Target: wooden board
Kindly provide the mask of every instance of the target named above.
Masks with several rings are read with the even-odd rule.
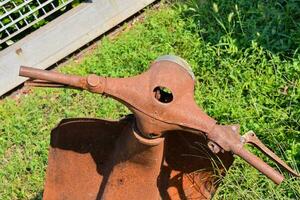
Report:
[[[24,82],[26,79],[18,76],[19,67],[22,65],[45,69],[54,64],[60,60],[84,45],[107,31],[123,21],[145,7],[155,0],[93,0],[88,2],[83,3],[54,20],[16,43],[0,52],[0,96]]]

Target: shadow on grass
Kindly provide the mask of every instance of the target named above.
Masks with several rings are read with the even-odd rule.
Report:
[[[275,54],[291,57],[297,53],[300,43],[300,23],[298,19],[300,18],[300,3],[296,0],[284,1],[286,0],[256,1],[245,1],[247,0],[233,1],[217,0],[213,1],[209,0],[189,0],[183,14],[186,17],[191,17],[196,22],[197,26],[194,31],[197,31],[205,41],[212,44],[225,43],[222,39],[225,36],[229,36],[234,39],[234,43],[241,49],[249,47],[254,40],[261,46]]]
[[[43,192],[45,191],[42,190],[38,192],[35,197],[34,197],[30,200],[42,200],[43,198]]]

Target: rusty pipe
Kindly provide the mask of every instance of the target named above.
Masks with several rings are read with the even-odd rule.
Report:
[[[237,145],[239,146],[235,146],[232,150],[233,153],[244,159],[244,160],[270,179],[274,182],[274,183],[279,184],[284,180],[284,176],[274,169],[255,155],[251,153],[243,147],[241,146],[243,145]]]
[[[142,139],[141,143],[139,135],[134,129],[133,124],[130,124],[130,126],[126,127],[116,142],[116,148],[111,156],[110,160],[112,160],[111,167],[111,172],[107,182],[107,186],[104,191],[101,199],[123,199],[138,200],[143,199],[147,200],[154,199],[159,199],[160,194],[157,185],[157,177],[159,177],[161,165],[163,160],[164,140],[163,138],[159,138],[155,139],[155,144],[149,139]]]
[[[83,89],[87,89],[87,83],[86,78],[80,76],[72,75],[68,75],[52,71],[47,71],[39,69],[23,66],[20,67],[19,75],[25,77],[29,77],[33,79],[38,79],[61,84]]]

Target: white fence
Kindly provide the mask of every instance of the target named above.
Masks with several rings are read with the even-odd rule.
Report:
[[[30,66],[42,69],[45,69],[57,62],[84,45],[107,31],[153,2],[155,0],[93,0],[89,2],[84,2],[43,26],[29,35],[0,52],[0,95],[2,95],[24,82],[26,79],[18,76],[18,73],[20,65]],[[23,14],[16,18],[12,18],[10,22],[6,24],[1,24],[1,28],[7,35],[0,42],[6,41],[19,31],[28,27],[42,18],[48,16],[56,10],[70,2],[65,0],[63,4],[55,5],[53,1],[40,1],[40,5],[30,11],[26,14]],[[28,16],[35,13],[39,10],[43,10],[44,7],[45,12],[43,12],[32,21],[27,24],[23,27],[19,27],[18,24],[22,18],[23,21]],[[32,0],[18,0],[23,2],[23,4],[14,4],[14,8],[10,10],[6,9],[1,16],[9,17],[12,10],[17,10],[22,5],[34,1]],[[17,31],[7,33],[8,26],[14,26]],[[51,6],[54,10],[47,12],[45,9],[45,5]],[[0,4],[3,5],[9,0],[3,0]],[[58,0],[61,2],[64,0]]]
[[[0,45],[5,42],[37,23],[43,19],[49,16],[55,12],[63,8],[74,0],[60,0],[62,1],[54,0],[4,0],[0,2]]]

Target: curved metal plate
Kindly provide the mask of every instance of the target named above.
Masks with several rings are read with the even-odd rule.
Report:
[[[160,164],[148,163],[154,161],[160,163],[162,151],[161,146],[156,150],[152,148],[145,148],[139,145],[132,143],[134,136],[126,136],[130,126],[134,123],[134,118],[128,117],[119,121],[111,121],[95,119],[70,119],[64,120],[51,132],[51,143],[44,195],[44,200],[81,200],[108,199],[104,197],[114,197],[114,199],[120,200],[130,196],[133,199],[144,199],[148,200],[157,199],[156,193],[162,199],[168,199],[172,200],[183,199],[210,199],[215,191],[226,170],[223,169],[229,168],[233,161],[233,156],[229,153],[220,154],[219,157],[210,152],[207,146],[207,142],[205,137],[185,133],[181,131],[173,132],[166,135],[164,143],[164,159],[159,173]],[[138,172],[137,177],[127,172]],[[123,180],[118,184],[113,184],[119,180]],[[147,183],[150,179],[152,183]]]

